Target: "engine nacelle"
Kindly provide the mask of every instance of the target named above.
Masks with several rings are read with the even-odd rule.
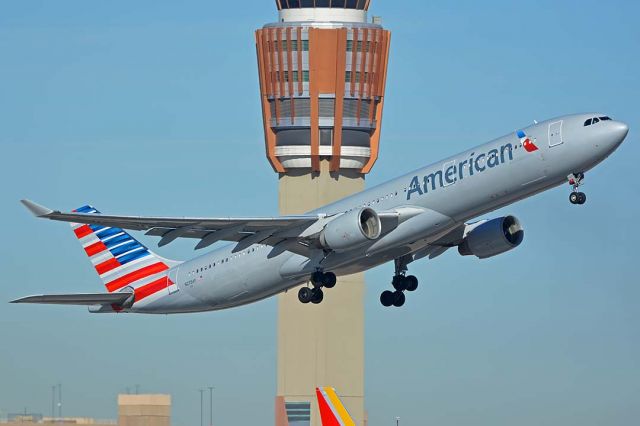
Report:
[[[481,259],[488,258],[508,251],[516,247],[521,244],[524,238],[524,231],[518,219],[513,216],[507,216],[499,218],[492,219],[477,226],[470,231],[458,247],[459,253],[464,256],[470,255],[474,255]]]
[[[354,210],[343,214],[330,221],[321,232],[319,240],[322,247],[336,251],[346,251],[360,246],[379,237],[381,233],[381,222],[379,217],[373,209],[369,208],[363,208],[359,210]]]

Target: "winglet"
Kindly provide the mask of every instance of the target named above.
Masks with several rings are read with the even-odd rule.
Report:
[[[21,200],[21,202],[34,216],[39,217],[43,217],[53,213],[53,210],[26,199]]]

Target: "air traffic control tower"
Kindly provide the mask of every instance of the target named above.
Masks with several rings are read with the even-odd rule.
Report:
[[[364,177],[372,168],[378,156],[390,36],[376,18],[369,22],[367,16],[370,0],[277,0],[278,21],[255,31],[267,158],[279,177],[279,208],[282,215],[303,213],[364,189]],[[317,305],[299,303],[296,290],[279,295],[276,426],[321,426],[315,393],[315,386],[331,386],[336,388],[344,404],[358,425],[364,424],[364,275],[357,274],[340,278],[336,286],[325,293],[324,301]]]

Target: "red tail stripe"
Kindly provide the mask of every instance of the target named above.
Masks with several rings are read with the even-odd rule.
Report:
[[[336,418],[324,397],[321,392],[320,389],[316,389],[317,399],[318,399],[319,409],[321,416],[322,426],[340,426],[340,424]]]
[[[112,258],[95,266],[96,271],[100,275],[101,275],[122,265],[116,260],[118,259]]]
[[[120,289],[135,281],[142,279],[154,274],[168,269],[167,265],[161,262],[153,264],[127,274],[108,283],[106,285],[108,291],[112,292]]]
[[[149,296],[150,296],[162,290],[167,288],[168,284],[168,277],[162,277],[150,283],[135,289],[135,302],[138,302]]]
[[[74,233],[75,233],[78,239],[82,238],[92,233],[93,232],[91,228],[87,225],[84,225],[74,229]]]
[[[107,249],[107,248],[103,242],[99,241],[97,242],[86,247],[85,246],[85,251],[89,257],[90,257]]]

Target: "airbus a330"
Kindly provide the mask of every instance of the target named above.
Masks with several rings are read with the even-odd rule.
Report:
[[[408,264],[423,258],[434,258],[455,247],[461,255],[485,259],[511,250],[523,243],[524,231],[520,220],[511,215],[485,220],[475,219],[494,210],[563,184],[570,187],[569,201],[582,206],[587,198],[580,190],[586,173],[615,151],[627,136],[628,126],[603,114],[593,113],[565,116],[535,124],[302,215],[294,216],[242,218],[150,217],[106,215],[87,205],[70,212],[55,211],[26,200],[21,201],[36,217],[71,223],[73,231],[107,289],[106,293],[36,295],[18,299],[13,303],[34,303],[88,305],[90,312],[125,312],[163,314],[218,310],[251,303],[299,286],[298,297],[302,303],[321,304],[325,290],[336,286],[337,276],[364,271],[391,260],[396,265],[391,287],[380,295],[382,305],[401,307],[405,302],[405,293],[417,290],[418,278],[408,274]],[[141,231],[160,238],[158,245],[163,246],[179,238],[197,239],[196,249],[203,249],[221,240],[232,243],[183,262],[163,258],[132,237],[126,230]]]

